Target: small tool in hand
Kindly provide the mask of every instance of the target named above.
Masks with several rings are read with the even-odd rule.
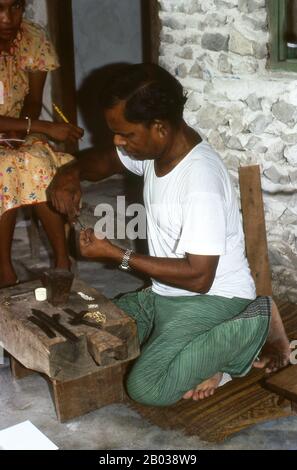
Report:
[[[76,221],[77,221],[83,231],[85,231],[87,227],[82,223],[78,217],[77,217]]]

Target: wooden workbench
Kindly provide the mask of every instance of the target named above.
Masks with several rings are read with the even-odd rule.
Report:
[[[124,393],[123,384],[123,374],[128,364],[139,355],[137,329],[134,321],[96,290],[87,286],[84,282],[75,279],[68,303],[60,307],[54,307],[47,302],[39,302],[35,300],[34,290],[42,285],[39,280],[0,290],[0,341],[5,349],[12,357],[12,369],[16,378],[21,378],[33,371],[44,374],[53,387],[53,396],[59,421],[64,421],[105,405],[123,400]],[[70,339],[51,328],[55,333],[55,337],[50,338],[40,327],[31,322],[32,310],[40,310],[51,318],[55,315],[59,315],[59,323],[70,332]],[[73,324],[74,317],[64,310],[69,309],[79,315],[83,311],[89,311],[88,304],[98,304],[98,310],[106,316],[106,322],[99,325],[89,319],[87,324]],[[79,296],[78,291],[94,299],[87,301]],[[73,334],[75,340],[70,340]]]

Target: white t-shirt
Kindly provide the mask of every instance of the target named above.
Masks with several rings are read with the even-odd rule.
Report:
[[[185,257],[186,253],[197,255],[219,255],[220,257],[214,281],[208,295],[216,295],[230,298],[235,297],[250,299],[255,299],[255,287],[245,254],[244,237],[236,195],[226,168],[218,154],[211,148],[209,144],[203,141],[192,149],[190,153],[166,175],[161,177],[156,176],[154,164],[154,160],[139,161],[124,153],[122,149],[117,149],[119,157],[125,167],[135,174],[144,176],[144,200],[147,216],[147,233],[150,256],[180,259]],[[169,286],[152,278],[152,289],[157,294],[169,296],[197,295],[197,294],[180,288]]]

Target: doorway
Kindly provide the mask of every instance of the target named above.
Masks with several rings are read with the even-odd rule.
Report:
[[[97,97],[102,73],[99,72],[111,64],[127,62],[131,63],[146,62],[158,62],[159,36],[158,0],[62,0],[47,0],[50,33],[57,49],[61,64],[61,68],[53,74],[53,100],[59,103],[71,122],[77,123],[86,129],[86,133],[80,149],[95,145],[100,140],[99,119],[97,112]]]

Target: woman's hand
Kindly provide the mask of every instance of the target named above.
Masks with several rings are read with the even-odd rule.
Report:
[[[44,131],[47,136],[56,141],[61,142],[75,142],[83,137],[84,133],[83,129],[69,123],[58,123],[46,122]]]
[[[18,131],[7,131],[9,132],[5,132],[5,137],[9,139],[19,139],[24,140],[26,136],[26,132]]]
[[[7,144],[4,140],[3,145],[7,145],[8,148],[18,149],[23,143],[22,140],[25,140],[26,134],[26,133],[18,131],[8,131],[7,133],[6,131],[4,135],[3,133],[1,139],[7,139]],[[10,139],[16,139],[16,141],[12,140]]]

